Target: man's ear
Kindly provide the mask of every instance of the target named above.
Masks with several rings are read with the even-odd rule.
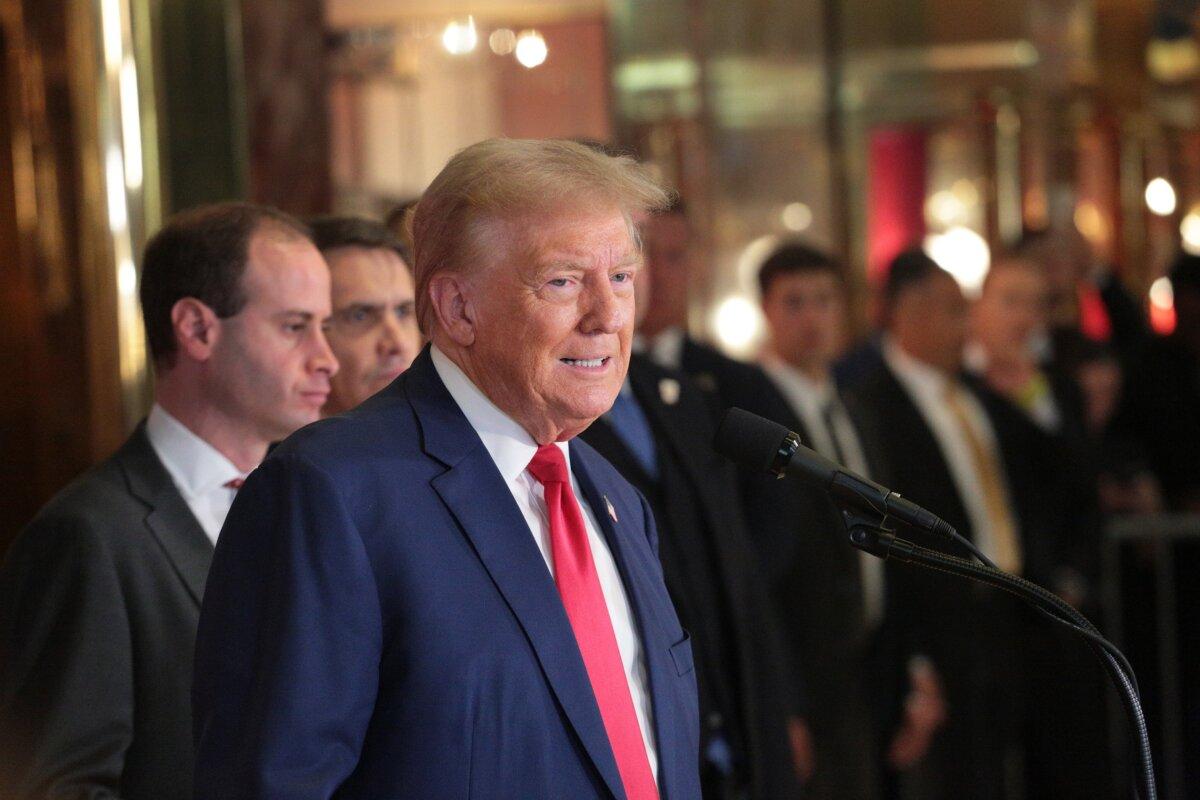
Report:
[[[443,273],[434,276],[429,283],[429,295],[438,324],[458,346],[467,347],[474,343],[476,335],[476,316],[469,283],[463,276],[452,273]]]
[[[220,320],[212,309],[206,304],[196,298],[186,297],[177,301],[172,308],[171,315],[172,326],[180,354],[195,361],[204,362],[210,358],[220,335]]]

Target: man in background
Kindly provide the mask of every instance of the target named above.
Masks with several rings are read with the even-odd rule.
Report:
[[[799,775],[811,770],[811,757],[805,752],[796,764],[789,729],[803,725],[796,715],[799,705],[782,652],[777,618],[767,604],[759,561],[746,532],[735,471],[711,446],[714,432],[710,399],[681,372],[661,367],[644,354],[633,353],[627,378],[611,409],[581,435],[648,499],[658,528],[664,577],[684,627],[692,632],[701,712],[700,778],[705,798],[763,800],[800,796]],[[651,266],[643,265],[637,280],[636,308],[640,319],[656,301],[649,287]]]
[[[408,368],[420,349],[421,340],[416,319],[414,287],[410,266],[411,256],[405,246],[380,223],[357,217],[320,217],[310,221],[314,241],[329,265],[332,283],[332,317],[326,333],[341,368],[332,380],[332,392],[322,412],[326,417],[353,408],[386,386]]]
[[[70,797],[181,800],[192,797],[191,681],[193,643],[210,560],[225,517],[244,478],[263,458],[269,445],[317,418],[338,365],[321,331],[330,314],[328,269],[302,223],[278,211],[244,203],[228,203],[191,210],[174,218],[146,245],[141,286],[143,317],[156,374],[154,406],[117,453],[58,494],[27,527],[10,550],[0,576],[0,797],[24,800]]]
[[[1042,548],[1054,540],[1046,495],[1052,485],[1038,459],[1045,446],[1041,432],[1021,413],[992,393],[962,378],[962,362],[969,308],[956,280],[918,249],[900,254],[891,265],[886,286],[887,328],[882,347],[884,367],[857,392],[872,441],[878,444],[887,471],[878,481],[938,514],[1004,570],[1046,583],[1040,572],[1048,561]],[[929,654],[945,687],[947,723],[935,736],[919,778],[926,797],[999,799],[1020,790],[1025,687],[1022,609],[1012,597],[928,570],[898,569],[889,574],[889,618],[920,651]],[[911,532],[917,542],[944,549],[945,544]]]
[[[769,555],[777,576],[771,589],[795,652],[803,654],[801,665],[810,698],[810,719],[816,748],[816,773],[805,791],[808,798],[878,797],[882,787],[877,754],[895,769],[906,769],[921,760],[944,713],[938,680],[929,667],[915,668],[909,679],[903,720],[893,715],[902,698],[879,693],[881,674],[905,669],[905,659],[895,652],[884,652],[879,635],[884,613],[884,562],[850,547],[838,511],[826,496],[815,502],[797,503],[798,529],[789,541],[770,543]],[[766,258],[758,273],[762,307],[770,335],[760,363],[788,403],[793,416],[788,424],[808,446],[857,473],[869,476],[881,471],[845,401],[833,380],[832,365],[845,337],[846,297],[840,266],[831,257],[800,242],[783,244]],[[805,486],[794,476],[794,497],[803,499]],[[886,739],[881,723],[889,722]]]

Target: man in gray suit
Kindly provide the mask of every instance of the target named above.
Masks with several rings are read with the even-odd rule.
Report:
[[[154,407],[117,453],[55,496],[21,534],[0,570],[0,797],[13,800],[56,798],[186,800],[192,790],[192,742],[189,698],[194,637],[213,546],[242,478],[262,460],[270,443],[317,419],[338,365],[321,330],[330,316],[330,275],[304,224],[278,211],[244,203],[226,203],[181,213],[149,242],[144,259],[141,292],[144,321],[157,378]]]

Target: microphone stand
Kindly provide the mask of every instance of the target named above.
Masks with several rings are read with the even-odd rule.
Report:
[[[864,513],[834,492],[830,492],[831,499],[839,508],[851,545],[882,559],[890,559],[913,564],[971,580],[1003,590],[1021,599],[1043,615],[1084,637],[1095,655],[1099,658],[1117,690],[1130,725],[1137,765],[1134,797],[1143,800],[1158,800],[1147,727],[1132,669],[1122,653],[1102,636],[1089,620],[1055,594],[1023,578],[1001,571],[966,540],[951,529],[943,532],[975,554],[983,563],[979,563],[924,547],[898,537],[885,526],[887,515],[881,508]]]

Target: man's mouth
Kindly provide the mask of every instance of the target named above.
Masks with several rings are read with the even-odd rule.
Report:
[[[559,360],[567,365],[588,368],[598,368],[605,365],[610,359],[610,357],[604,357],[589,359],[573,359],[564,357]]]

